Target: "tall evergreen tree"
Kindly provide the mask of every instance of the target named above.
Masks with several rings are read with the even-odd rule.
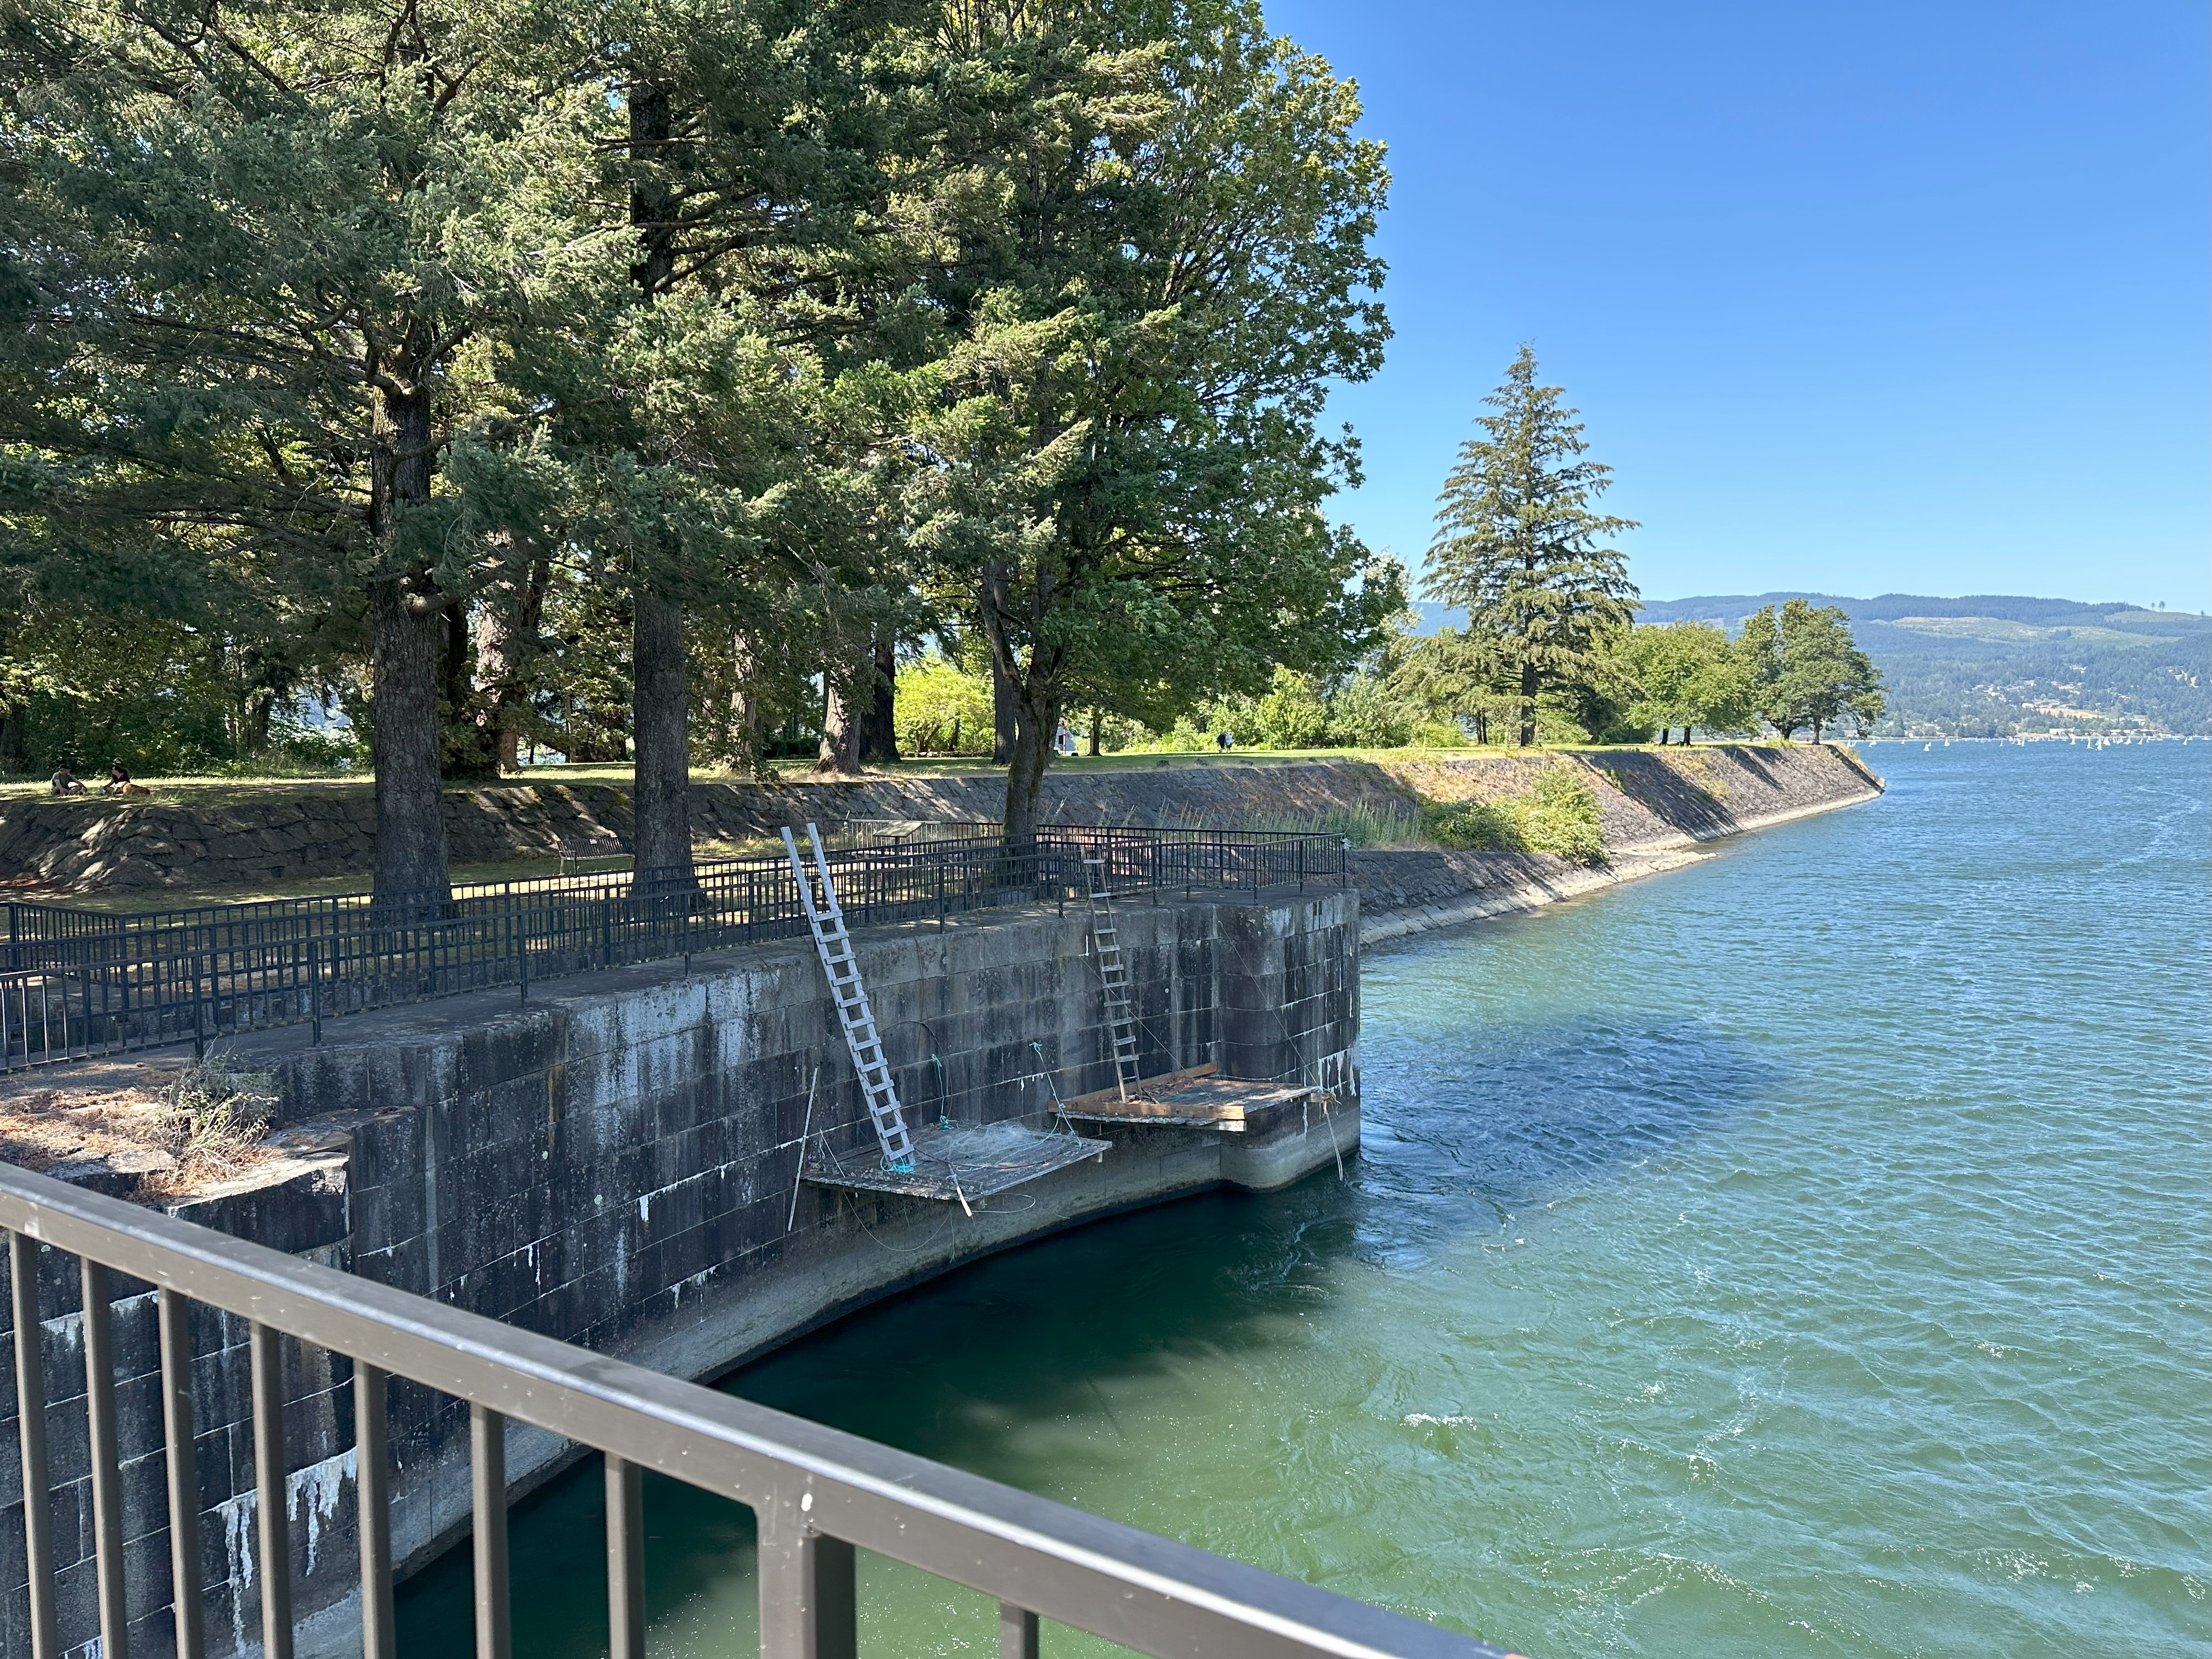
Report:
[[[1631,625],[1637,595],[1621,552],[1602,544],[1635,522],[1595,513],[1591,505],[1609,485],[1610,467],[1589,459],[1577,410],[1561,405],[1561,388],[1539,386],[1534,350],[1523,345],[1499,388],[1484,400],[1498,412],[1477,419],[1487,436],[1466,442],[1442,492],[1424,588],[1428,597],[1465,607],[1468,635],[1486,641],[1517,687],[1519,744],[1528,747],[1535,742],[1537,698],[1547,690],[1607,679],[1616,672],[1601,647],[1608,637]]]
[[[343,0],[278,11],[227,3],[124,8],[76,0],[31,0],[9,9],[0,137],[12,188],[0,194],[12,328],[0,330],[0,438],[12,455],[0,512],[25,504],[92,569],[137,568],[156,591],[228,581],[334,613],[366,614],[372,678],[378,891],[444,888],[448,878],[441,776],[441,701],[453,606],[481,577],[481,530],[448,465],[458,444],[474,447],[483,476],[540,429],[541,411],[510,401],[499,379],[501,342],[534,316],[590,317],[608,272],[606,241],[588,218],[605,70],[548,37],[546,13],[520,0]]]

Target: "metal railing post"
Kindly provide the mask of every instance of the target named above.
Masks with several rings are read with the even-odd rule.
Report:
[[[609,1659],[645,1659],[644,1566],[641,1468],[635,1463],[611,1453],[605,1455],[605,1535],[611,1640]]]
[[[9,1247],[25,1539],[33,1659],[59,1659],[48,1462],[42,1331],[37,1291],[39,1245],[20,1232],[9,1232]]]
[[[478,1403],[471,1404],[473,1592],[477,1659],[511,1659],[512,1647],[507,1528],[505,1486],[504,1417]]]
[[[354,1372],[357,1512],[364,1659],[396,1659],[396,1632],[390,1530],[387,1376],[380,1367],[357,1362]]]
[[[283,1423],[282,1334],[276,1328],[255,1322],[249,1329],[250,1376],[264,1659],[292,1659],[294,1647],[286,1461]]]
[[[127,1659],[127,1613],[125,1569],[120,1462],[116,1414],[112,1309],[109,1293],[109,1269],[88,1257],[81,1261],[82,1347],[86,1377],[88,1457],[93,1503],[96,1587],[101,1659]]]
[[[854,1546],[814,1531],[797,1507],[779,1502],[759,1507],[758,1571],[762,1659],[858,1659]]]
[[[1000,1608],[1000,1659],[1039,1659],[1039,1621],[1036,1614],[1007,1603],[1001,1603]]]
[[[191,1353],[189,1329],[189,1303],[176,1291],[164,1288],[157,1292],[158,1338],[162,1395],[170,1539],[171,1580],[177,1659],[204,1659],[204,1645],[202,1610],[198,1522],[199,1490],[195,1452],[191,1372]]]

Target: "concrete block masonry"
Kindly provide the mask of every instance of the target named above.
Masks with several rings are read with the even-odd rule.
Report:
[[[330,1023],[319,1048],[299,1030],[240,1042],[240,1057],[280,1070],[295,1158],[270,1183],[194,1202],[192,1218],[675,1375],[708,1379],[836,1316],[982,1255],[1109,1213],[1224,1185],[1261,1191],[1334,1166],[1358,1146],[1358,896],[1352,890],[1121,906],[1119,922],[1147,1075],[1214,1061],[1228,1077],[1318,1085],[1325,1093],[1230,1134],[1200,1126],[1085,1123],[1113,1150],[976,1206],[830,1190],[799,1181],[803,1131],[849,1160],[873,1157],[873,1136],[812,946],[799,939],[723,956],[557,981],[522,1005],[511,990]],[[1054,1101],[1114,1085],[1109,1034],[1086,915],[1042,907],[856,934],[855,945],[908,1115],[918,1123],[1043,1123]],[[294,1349],[288,1375],[295,1572],[303,1655],[358,1651],[349,1366]],[[194,1330],[210,1653],[241,1655],[258,1648],[244,1325],[200,1310]],[[117,1282],[134,1653],[168,1653],[167,1542],[151,1296],[141,1284]],[[66,1647],[96,1632],[75,1261],[49,1260],[41,1278]],[[396,1382],[392,1388],[395,1555],[417,1566],[461,1536],[469,1516],[466,1406]],[[27,1651],[18,1471],[0,1458],[0,1649]],[[551,1476],[572,1455],[564,1442],[516,1425],[507,1436],[508,1482],[518,1492]],[[12,1382],[2,1383],[0,1436],[12,1431]]]

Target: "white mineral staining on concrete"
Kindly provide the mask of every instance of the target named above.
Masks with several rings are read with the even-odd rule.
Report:
[[[291,1474],[287,1481],[287,1507],[289,1516],[296,1521],[304,1518],[307,1529],[305,1565],[307,1576],[314,1574],[321,1530],[335,1518],[341,1497],[357,1473],[356,1450],[352,1448]]]
[[[246,1643],[245,1601],[255,1581],[254,1517],[258,1510],[258,1492],[250,1489],[216,1505],[222,1521],[229,1584],[232,1589],[231,1606],[234,1650],[243,1651]]]

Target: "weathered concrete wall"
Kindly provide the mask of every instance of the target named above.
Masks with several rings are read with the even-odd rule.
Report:
[[[155,893],[166,887],[226,887],[366,872],[373,862],[373,800],[366,784],[275,789],[217,805],[164,800],[0,797],[0,873],[89,890]],[[1300,827],[1348,810],[1413,814],[1421,799],[1484,798],[1526,787],[1533,768],[1559,763],[1559,756],[1408,754],[1385,761],[1168,758],[1134,770],[1057,769],[1045,781],[1046,812],[1074,822]],[[1848,750],[1814,746],[1710,745],[1694,749],[1606,750],[1565,757],[1588,770],[1598,793],[1609,848],[1618,851],[1745,829],[1774,812],[1874,787]],[[693,824],[702,838],[734,839],[770,833],[785,823],[870,817],[933,821],[995,818],[1002,808],[1004,780],[994,772],[883,775],[860,781],[796,781],[777,786],[700,781],[692,786]],[[445,799],[452,855],[461,863],[627,850],[635,816],[627,793],[609,784],[520,784],[453,792]]]
[[[1334,890],[1270,902],[1127,905],[1120,917],[1148,1074],[1212,1060],[1229,1075],[1325,1085],[1332,1098],[1241,1134],[1169,1126],[1099,1130],[1112,1151],[975,1207],[830,1190],[799,1183],[803,1128],[849,1156],[872,1160],[873,1138],[811,943],[779,944],[740,953],[541,985],[525,1006],[507,992],[330,1023],[320,1048],[295,1030],[246,1047],[283,1071],[301,1163],[285,1192],[222,1199],[221,1224],[372,1278],[682,1376],[708,1378],[811,1326],[974,1256],[1102,1214],[1221,1184],[1272,1188],[1329,1164],[1358,1145],[1358,896]],[[1111,1085],[1110,1051],[1085,915],[1041,908],[858,935],[859,958],[911,1119],[1044,1123],[1052,1099]],[[292,1381],[295,1577],[311,1653],[355,1644],[349,1368],[312,1356]],[[257,1628],[242,1327],[209,1313],[195,1329],[210,1651],[240,1651]],[[465,1407],[423,1389],[393,1384],[395,1551],[417,1565],[457,1538],[468,1516]],[[126,1371],[132,1595],[144,1653],[166,1652],[167,1547],[155,1395],[152,1297],[127,1285],[117,1309]],[[69,1476],[59,1528],[69,1642],[94,1630],[81,1358],[70,1346],[76,1279],[56,1267],[43,1284],[57,1470]],[[14,1654],[25,1615],[18,1491],[0,1486],[0,1626]],[[521,1487],[556,1470],[568,1449],[520,1425],[509,1435],[509,1480]]]

